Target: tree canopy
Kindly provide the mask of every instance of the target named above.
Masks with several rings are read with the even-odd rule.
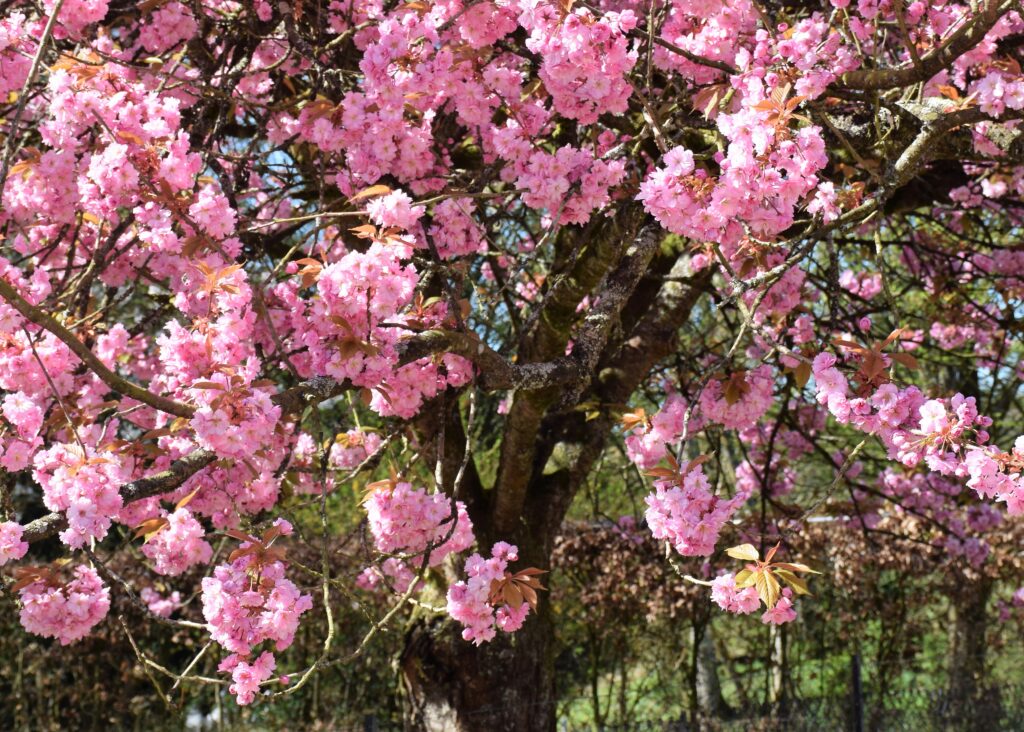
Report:
[[[1019,549],[1024,502],[1023,295],[1024,16],[1010,0],[923,3],[900,0],[286,0],[12,0],[0,16],[0,553],[8,612],[39,648],[74,645],[103,632],[126,639],[157,700],[213,691],[239,705],[274,705],[308,693],[325,676],[378,653],[395,657],[407,725],[429,729],[552,729],[560,694],[554,640],[582,618],[628,637],[632,624],[690,619],[689,708],[709,712],[706,659],[712,623],[771,628],[767,668],[792,668],[785,634],[819,603],[884,625],[894,605],[875,590],[894,576],[906,586],[900,602],[949,603],[959,673],[950,693],[970,696],[985,673],[985,625],[969,622],[997,604],[1006,623],[1024,603]],[[575,587],[573,605],[553,601],[560,588]]]

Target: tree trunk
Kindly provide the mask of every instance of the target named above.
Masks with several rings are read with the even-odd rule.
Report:
[[[769,626],[769,633],[771,648],[771,673],[770,702],[775,712],[782,716],[786,715],[788,699],[787,695],[788,673],[788,660],[787,656],[785,626]]]
[[[985,670],[987,618],[986,607],[992,588],[991,581],[984,580],[964,585],[951,608],[949,674],[949,691],[950,709],[953,718],[963,720],[964,729],[988,729],[984,715],[981,683]]]
[[[711,719],[720,719],[728,717],[730,712],[722,693],[718,670],[718,661],[712,631],[712,625],[709,621],[704,627],[697,646],[696,665],[696,689],[697,701],[702,715]],[[692,637],[695,641],[697,634],[695,627]]]
[[[556,699],[551,638],[552,627],[548,613],[542,610],[539,616],[532,616],[520,631],[512,635],[501,633],[491,642],[476,646],[463,640],[457,623],[436,618],[418,622],[407,635],[407,644],[400,661],[406,696],[406,729],[428,732],[552,732],[555,728]]]

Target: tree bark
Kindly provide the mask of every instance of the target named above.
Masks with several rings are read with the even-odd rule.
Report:
[[[478,646],[461,639],[461,626],[447,618],[418,618],[407,633],[405,648],[400,659],[400,670],[404,684],[406,729],[427,732],[554,732],[556,716],[556,693],[552,636],[553,626],[546,602],[515,634],[499,633],[492,641]]]
[[[985,673],[987,620],[986,607],[992,591],[992,582],[986,578],[981,581],[965,584],[951,608],[949,669],[949,709],[953,720],[959,720],[965,730],[980,730],[990,728],[984,710],[982,681]]]
[[[709,621],[704,627],[697,646],[696,657],[696,686],[697,700],[702,716],[713,720],[725,718],[729,716],[730,711],[723,696],[718,671],[718,661],[713,637],[712,625]],[[697,633],[695,628],[692,639],[696,640]]]

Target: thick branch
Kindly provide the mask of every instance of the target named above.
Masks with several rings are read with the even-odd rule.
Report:
[[[629,247],[616,270],[610,275],[597,303],[587,315],[574,342],[572,358],[578,365],[579,378],[566,392],[562,400],[564,404],[574,403],[580,394],[588,387],[599,359],[607,343],[613,328],[619,321],[619,314],[633,293],[664,238],[665,234],[657,225],[649,224],[643,228]]]
[[[24,300],[14,287],[4,279],[0,278],[0,296],[19,312],[26,319],[50,332],[67,345],[76,356],[112,390],[159,410],[179,417],[190,418],[195,411],[193,407],[153,393],[138,385],[118,375],[104,365],[75,335],[51,316]]]
[[[893,167],[892,174],[887,181],[886,197],[916,176],[923,166],[941,151],[940,143],[946,134],[960,126],[986,121],[1001,122],[1011,117],[992,119],[978,108],[969,108],[952,112],[934,111],[930,114],[916,109],[915,114],[923,123],[920,131],[900,155]]]
[[[1013,7],[1014,3],[1003,0],[987,0],[979,12],[956,31],[939,47],[920,59],[920,63],[896,68],[861,70],[848,72],[842,76],[838,85],[847,89],[880,90],[904,87],[930,79],[942,70],[949,67],[960,57],[978,45],[1001,17]]]
[[[547,410],[567,393],[575,394],[578,389],[570,386],[566,389],[553,388],[527,393],[517,393],[507,419],[501,447],[501,460],[493,498],[491,529],[498,535],[510,535],[520,518],[523,505],[532,479],[540,427]],[[606,276],[607,289],[596,288],[600,304],[607,295],[607,303],[599,305],[584,323],[584,332],[589,328],[590,348],[583,348],[584,357],[572,357],[579,369],[595,367],[597,358],[590,358],[591,349],[599,352],[622,307],[635,287],[661,240],[645,228],[642,235],[635,234],[643,218],[627,214],[624,223],[631,228],[627,238],[617,222],[593,244],[597,252],[612,246],[612,254],[605,252],[604,260],[617,261],[611,273]],[[542,353],[549,353],[561,337],[567,340],[571,321],[565,321],[563,330],[550,327],[557,321],[544,320],[539,327],[542,340],[535,342]],[[589,382],[591,376],[580,373],[577,380]],[[568,289],[563,295],[571,295]]]
[[[567,467],[546,474],[532,487],[527,499],[526,513],[535,519],[534,532],[541,538],[552,536],[556,531],[575,494],[590,472],[604,448],[609,434],[617,421],[609,405],[625,403],[629,397],[648,377],[652,368],[677,349],[679,329],[685,325],[696,303],[709,288],[715,269],[707,268],[685,282],[689,256],[684,254],[678,259],[670,280],[666,281],[654,302],[632,331],[607,346],[590,389],[583,393],[579,399],[598,405],[599,417],[590,420],[581,411],[567,411],[549,416],[542,432],[551,443],[564,443],[562,453],[573,456]]]
[[[199,449],[174,462],[166,471],[125,484],[120,491],[125,504],[174,490],[182,485],[190,477],[216,460],[216,454],[211,451]],[[61,512],[53,512],[35,520],[26,525],[24,529],[23,540],[32,543],[52,536],[67,527],[67,521]]]
[[[578,377],[578,365],[573,359],[562,357],[538,363],[512,364],[472,332],[432,330],[420,333],[404,341],[399,347],[403,362],[407,363],[432,354],[446,352],[461,356],[473,362],[479,370],[478,385],[488,391],[518,389],[535,389],[563,384]]]

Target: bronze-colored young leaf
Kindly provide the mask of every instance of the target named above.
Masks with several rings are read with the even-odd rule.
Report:
[[[258,543],[257,539],[239,530],[233,529],[229,529],[224,532],[230,537],[242,542]]]
[[[181,509],[186,507],[196,496],[202,487],[201,484],[179,501],[176,505],[176,509]]]
[[[135,539],[143,537],[146,543],[161,530],[169,524],[168,518],[163,517],[158,517],[145,520],[136,527],[136,531],[133,537]]]
[[[522,593],[514,581],[507,581],[504,585],[502,591],[504,603],[517,610],[523,604],[524,598]]]
[[[810,362],[805,361],[798,364],[793,371],[796,384],[799,388],[805,387],[809,381],[812,374],[812,366]]]
[[[919,368],[919,364],[916,358],[911,354],[904,352],[899,352],[897,353],[891,354],[891,358],[902,365],[911,370],[915,370]]]
[[[364,189],[353,195],[348,201],[351,203],[370,198],[386,195],[392,192],[391,190],[387,185],[377,184]]]

